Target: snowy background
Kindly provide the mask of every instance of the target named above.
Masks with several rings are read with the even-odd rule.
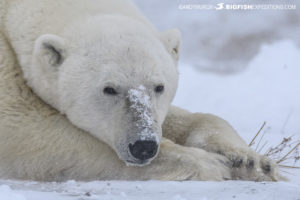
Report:
[[[250,61],[258,54],[262,44],[271,44],[277,41],[285,39],[292,41],[294,44],[300,46],[300,2],[296,0],[224,0],[220,1],[212,0],[148,0],[134,0],[138,6],[143,12],[161,31],[170,28],[178,28],[181,32],[183,38],[181,52],[181,61],[191,64],[198,69],[204,70],[217,73],[230,73],[239,72],[245,69]],[[273,10],[269,9],[257,10],[221,10],[217,11],[214,9],[179,9],[186,5],[211,5],[215,7],[221,2],[228,4],[240,3],[247,4],[295,5],[299,9],[291,10]]]
[[[220,1],[164,0],[134,0],[149,19],[161,30],[177,27],[182,31],[182,48],[179,66],[180,78],[178,93],[173,103],[194,112],[213,113],[229,121],[242,137],[249,143],[265,120],[267,124],[263,130],[263,137],[260,144],[258,140],[252,147],[263,154],[271,147],[279,143],[282,139],[292,136],[294,142],[300,141],[300,13],[300,5],[295,1],[260,1],[241,1],[253,3],[297,4],[297,10],[272,10],[250,11],[182,10],[178,9],[179,4],[216,4]],[[220,199],[283,199],[300,200],[300,169],[288,169],[282,168],[282,174],[290,179],[290,182],[267,183],[260,183],[240,181],[212,182],[162,182],[158,181],[138,182],[98,181],[85,183],[72,181],[64,183],[46,183],[0,180],[0,200],[74,200],[139,199],[155,199],[186,200],[195,199],[199,200]],[[292,160],[282,163],[290,166],[294,164]],[[232,3],[239,1],[231,0],[221,2]]]

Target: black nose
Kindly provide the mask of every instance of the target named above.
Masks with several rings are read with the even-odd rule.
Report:
[[[154,141],[137,141],[132,145],[133,144],[129,144],[129,149],[132,156],[140,160],[145,160],[153,157],[156,155],[158,147],[157,143]]]

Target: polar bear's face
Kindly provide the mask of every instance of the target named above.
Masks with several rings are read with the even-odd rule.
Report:
[[[179,39],[178,31],[170,31],[155,35],[143,26],[137,23],[130,24],[125,27],[122,22],[116,21],[109,29],[103,32],[103,28],[107,28],[105,22],[98,22],[98,27],[92,34],[85,31],[88,39],[82,37],[80,41],[70,40],[52,35],[41,36],[36,42],[35,53],[35,65],[43,66],[44,70],[39,71],[35,70],[36,76],[41,79],[32,84],[36,91],[44,100],[66,115],[73,124],[105,142],[113,148],[120,158],[128,164],[139,165],[148,164],[157,154],[162,134],[162,125],[170,104],[176,92],[178,77],[176,65]]]

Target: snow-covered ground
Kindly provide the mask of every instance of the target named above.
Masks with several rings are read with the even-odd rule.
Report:
[[[163,200],[203,200],[220,199],[224,200],[229,199],[266,200],[298,200],[300,197],[299,185],[288,183],[261,183],[236,181],[216,182],[161,182],[157,181],[141,182],[100,181],[86,183],[70,181],[65,183],[61,183],[11,182],[5,182],[6,186],[0,186],[0,199],[3,200],[154,200],[158,199]]]
[[[259,54],[251,62],[249,67],[242,73],[231,75],[216,75],[199,71],[184,63],[180,63],[180,85],[174,104],[193,111],[214,113],[228,120],[248,143],[265,120],[267,124],[265,139],[269,146],[278,143],[283,137],[287,137],[293,134],[296,141],[300,136],[300,51],[291,41],[281,41],[272,45],[262,47]],[[196,200],[223,199],[278,199],[300,200],[300,169],[283,169],[282,174],[290,179],[290,182],[262,183],[237,181],[215,182],[163,182],[157,181],[139,182],[109,181],[81,182],[69,181],[65,183],[49,183],[27,182],[0,180],[0,200],[73,200],[140,199]]]

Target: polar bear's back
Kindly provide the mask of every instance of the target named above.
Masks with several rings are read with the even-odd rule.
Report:
[[[144,17],[132,2],[131,0],[41,0],[2,0],[0,3],[0,29],[9,41],[17,57],[18,62],[23,70],[24,71],[30,64],[34,46],[34,41],[40,36],[44,34],[53,34],[64,37],[62,34],[68,25],[77,23],[80,24],[86,18],[98,15],[107,14],[114,14],[128,16],[143,22],[148,26],[154,29],[150,22]]]
[[[150,25],[146,18],[142,15],[133,3],[129,0],[58,0],[42,0],[44,1],[36,0],[6,0],[2,3],[6,8],[5,30],[6,28],[8,32],[20,32],[25,38],[28,34],[39,35],[43,33],[43,32],[57,34],[68,24],[73,23],[85,16],[90,16],[102,14],[118,14],[132,17],[141,20]],[[36,32],[37,28],[41,32]],[[1,8],[1,11],[5,9]],[[23,32],[27,30],[27,33]]]

